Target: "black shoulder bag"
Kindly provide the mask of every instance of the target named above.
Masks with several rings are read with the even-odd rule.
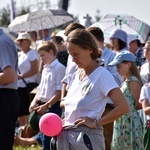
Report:
[[[22,79],[26,86],[27,91],[28,95],[32,90],[38,86],[38,83],[35,82],[27,83],[23,77]],[[20,70],[18,69],[19,74],[21,74]]]

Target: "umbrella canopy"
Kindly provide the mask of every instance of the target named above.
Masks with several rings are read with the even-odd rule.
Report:
[[[105,36],[107,40],[112,30],[116,29],[114,28],[119,28],[125,31],[129,34],[133,34],[138,37],[141,42],[144,43],[148,38],[150,31],[150,26],[144,22],[134,17],[127,14],[118,15],[114,14],[108,14],[104,16],[100,21],[93,24],[91,25],[93,26],[100,27],[103,31]]]
[[[73,19],[71,15],[67,12],[65,10],[59,9],[51,10],[53,9],[47,9],[45,10],[40,10],[33,12],[31,12],[27,14],[16,17],[11,23],[8,27],[10,31],[16,32],[27,31],[32,31],[45,29],[54,28],[64,24],[72,21]]]

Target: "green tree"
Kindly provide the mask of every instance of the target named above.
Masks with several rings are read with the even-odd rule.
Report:
[[[5,27],[7,27],[10,23],[10,12],[8,4],[6,8],[2,8],[0,11],[0,26]]]
[[[8,26],[10,23],[10,12],[9,5],[7,5],[6,9],[5,7],[0,10],[0,26],[3,27],[8,27]],[[22,15],[30,12],[30,9],[27,7],[21,7],[19,11],[14,13],[16,14],[16,16]]]
[[[17,16],[18,16],[29,13],[30,11],[29,7],[20,7],[22,8],[18,11]]]

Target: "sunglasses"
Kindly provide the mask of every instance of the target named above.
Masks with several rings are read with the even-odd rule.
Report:
[[[17,41],[20,42],[22,43],[24,40],[25,39],[21,39]]]
[[[26,39],[22,39],[18,40],[18,42],[22,42],[28,40]]]

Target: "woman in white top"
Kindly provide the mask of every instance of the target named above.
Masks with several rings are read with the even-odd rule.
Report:
[[[142,65],[140,70],[140,74],[142,78],[142,80],[144,84],[148,82],[148,79],[150,82],[150,40],[146,42],[144,48],[144,56],[146,59],[146,63]]]
[[[85,150],[89,149],[98,150],[104,150],[105,148],[102,125],[106,124],[113,121],[129,111],[129,107],[127,102],[125,98],[119,88],[112,75],[104,68],[100,64],[99,54],[97,45],[95,40],[91,33],[90,33],[84,29],[76,29],[69,34],[67,40],[67,48],[69,53],[73,58],[74,62],[78,65],[79,69],[73,74],[72,78],[72,82],[69,87],[64,103],[65,109],[64,116],[65,114],[64,123],[64,129],[57,137],[57,150],[63,149],[68,150]],[[105,116],[101,118],[105,108],[106,104],[108,101],[108,97],[110,97],[114,103],[116,107],[109,113]]]
[[[28,123],[28,117],[29,111],[28,111],[30,103],[29,95],[27,92],[26,83],[32,83],[33,86],[36,85],[34,86],[38,85],[34,83],[36,83],[36,76],[38,72],[38,61],[39,57],[36,50],[31,49],[31,45],[32,47],[34,43],[33,41],[28,33],[22,32],[24,33],[20,33],[17,38],[16,41],[19,45],[22,50],[18,54],[18,91],[20,98],[20,104],[19,125],[22,126]]]

